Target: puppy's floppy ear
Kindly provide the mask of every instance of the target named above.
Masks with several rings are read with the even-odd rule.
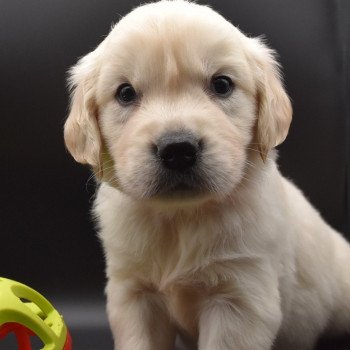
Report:
[[[69,86],[71,90],[71,101],[70,112],[64,127],[64,137],[66,146],[76,161],[85,164],[89,164],[93,168],[96,175],[101,175],[101,171],[102,161],[101,162],[102,146],[101,137],[97,120],[98,116],[98,111],[95,99],[95,89],[98,72],[98,52],[96,50],[83,57],[70,71],[69,82]]]
[[[284,141],[287,135],[292,118],[292,109],[290,100],[283,86],[280,72],[279,65],[275,58],[275,52],[262,43],[261,39],[249,39],[254,41],[253,50],[254,62],[253,62],[256,73],[256,83],[257,114],[256,139],[262,159],[265,161],[270,150]]]

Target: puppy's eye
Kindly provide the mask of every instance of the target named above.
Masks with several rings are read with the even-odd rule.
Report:
[[[211,90],[217,95],[222,97],[226,97],[230,95],[233,90],[234,86],[234,84],[230,77],[224,76],[216,76],[218,77],[213,77],[211,83]]]
[[[136,92],[132,85],[127,83],[123,83],[125,84],[120,85],[117,90],[116,95],[117,100],[118,100],[121,105],[128,105],[136,101],[137,97],[138,97]]]

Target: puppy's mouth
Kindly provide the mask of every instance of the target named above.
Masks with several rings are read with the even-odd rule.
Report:
[[[176,196],[174,197],[181,196],[185,197],[189,196],[192,196],[199,192],[199,189],[192,185],[187,184],[182,182],[181,182],[171,187],[163,192],[163,195],[172,196]]]
[[[171,174],[160,174],[156,186],[154,186],[151,197],[157,198],[178,199],[182,198],[183,199],[194,198],[204,194],[206,191],[203,182],[199,176],[191,172],[192,173],[186,174],[177,175]]]
[[[174,192],[185,192],[192,191],[194,190],[193,186],[191,186],[185,183],[180,182],[180,183],[174,186],[172,190]]]

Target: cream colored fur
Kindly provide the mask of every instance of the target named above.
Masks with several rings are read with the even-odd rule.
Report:
[[[274,147],[282,142],[287,135],[292,113],[289,99],[283,88],[274,52],[266,47],[261,40],[247,37],[210,8],[180,0],[159,2],[139,7],[121,20],[96,50],[81,59],[71,72],[72,102],[71,111],[65,126],[66,146],[78,162],[90,164],[101,183],[94,206],[106,258],[108,282],[107,288],[108,314],[117,350],[167,350],[173,348],[175,334],[179,330],[194,340],[200,350],[268,350],[303,350],[311,349],[319,335],[326,330],[350,331],[350,249],[346,241],[326,223],[293,184],[281,176],[276,165]],[[157,196],[159,165],[149,148],[166,132],[183,129],[189,130],[205,141],[202,157],[207,181],[206,192],[198,196],[178,198]],[[226,98],[217,97],[210,92],[210,79],[219,74],[231,77],[235,85],[232,95]],[[126,82],[131,83],[140,96],[136,104],[123,106],[116,101],[115,94],[118,86]]]

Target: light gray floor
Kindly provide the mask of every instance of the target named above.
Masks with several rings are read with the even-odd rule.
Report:
[[[73,350],[113,350],[113,343],[111,334],[109,330],[105,309],[105,303],[103,298],[99,299],[92,298],[92,299],[78,297],[74,299],[72,298],[65,300],[61,300],[58,298],[51,298],[57,310],[63,315],[72,336],[73,342]],[[317,350],[350,350],[350,336],[342,338],[322,341],[317,348]],[[0,340],[0,350],[18,350],[16,341],[14,335],[10,335],[3,340]],[[174,350],[191,350],[178,339]],[[42,344],[33,338],[33,345],[32,350],[41,350]]]

